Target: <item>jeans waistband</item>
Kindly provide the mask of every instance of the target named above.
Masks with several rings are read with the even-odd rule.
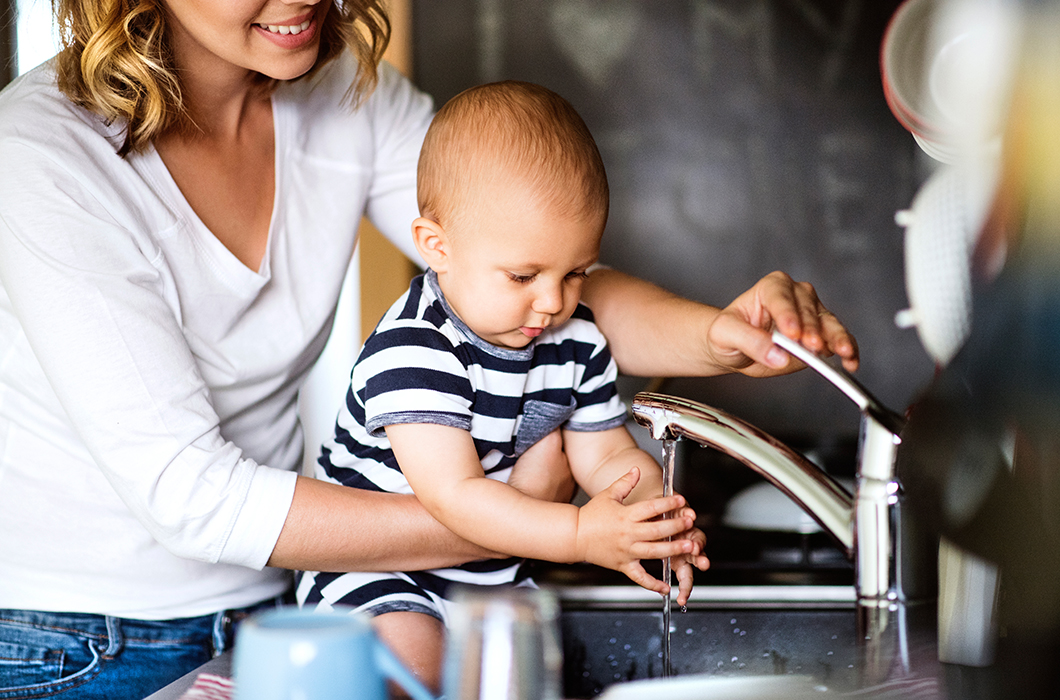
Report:
[[[128,641],[180,644],[210,638],[215,657],[231,647],[239,625],[244,619],[258,610],[284,605],[290,602],[287,596],[280,596],[247,607],[225,610],[202,616],[164,620],[147,620],[86,613],[72,613],[11,609],[0,609],[0,624],[11,623],[31,626],[40,629],[79,634],[106,643],[105,657],[114,654]]]

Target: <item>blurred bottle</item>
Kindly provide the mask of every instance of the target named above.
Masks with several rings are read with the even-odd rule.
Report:
[[[444,696],[449,700],[561,700],[560,684],[562,657],[558,628],[558,602],[546,591],[530,588],[507,588],[465,587],[455,597],[455,610],[449,623],[450,636],[447,647],[443,678]]]

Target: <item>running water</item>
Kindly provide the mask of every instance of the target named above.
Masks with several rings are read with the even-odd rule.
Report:
[[[671,637],[670,633],[671,625],[671,598],[668,592],[663,597],[663,677],[671,677]],[[663,462],[662,466],[663,478],[663,497],[673,496],[673,485],[675,453],[675,440],[669,439],[663,441]],[[663,562],[663,581],[669,585],[671,581],[671,562],[668,556]],[[672,517],[667,513],[664,518]]]

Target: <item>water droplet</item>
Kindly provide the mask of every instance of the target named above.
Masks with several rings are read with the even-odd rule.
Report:
[[[628,651],[631,649],[631,645],[629,644],[625,644],[623,648],[624,648],[624,650]]]
[[[733,656],[731,660],[732,663],[736,663],[738,661],[738,657]]]
[[[615,638],[610,638],[609,641],[610,644],[615,644],[617,643],[617,639]]]
[[[854,665],[849,663],[848,668],[853,669],[854,667]]]
[[[732,618],[729,623],[735,625],[737,621],[736,618]]]
[[[612,653],[605,658],[609,661],[613,661],[616,658]]]
[[[619,627],[621,627],[623,623],[622,620],[616,620],[614,624],[614,626]]]
[[[686,635],[692,635],[694,632],[695,631],[691,628],[687,628],[685,632]]]
[[[616,680],[621,680],[621,674],[619,673],[615,673],[612,677]]]
[[[584,671],[582,675],[585,679],[586,678],[590,677],[590,672],[588,671]]]
[[[718,661],[717,665],[719,669],[720,668],[723,667],[724,662],[722,661]]]
[[[687,605],[682,605],[680,609],[681,612],[683,613],[687,613],[688,610]]]
[[[832,635],[831,639],[834,640],[838,639],[837,638],[837,635]]]
[[[740,632],[740,636],[746,636],[747,632],[744,630]]]
[[[746,663],[741,662],[738,666],[738,668],[742,668],[741,669],[746,667]]]
[[[616,668],[618,666],[618,662],[616,661],[612,661],[610,665],[612,668]]]
[[[740,633],[740,629],[738,628],[734,628],[733,631],[734,634],[736,634]]]
[[[830,651],[826,653],[828,656],[832,656],[834,653],[833,651]]]

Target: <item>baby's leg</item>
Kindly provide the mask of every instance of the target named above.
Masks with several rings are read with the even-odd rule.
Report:
[[[442,623],[436,618],[424,613],[412,612],[391,612],[378,615],[371,620],[377,635],[393,652],[402,663],[435,695],[440,694],[441,686],[442,663],[444,652],[445,629]],[[407,696],[400,687],[390,682],[391,697],[402,698]]]

